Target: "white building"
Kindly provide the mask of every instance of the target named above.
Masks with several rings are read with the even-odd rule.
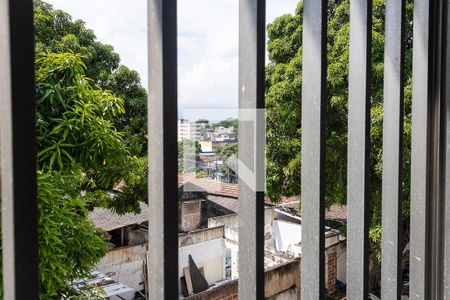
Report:
[[[227,127],[219,126],[214,129],[213,136],[211,139],[212,141],[219,142],[224,142],[235,141],[236,139],[236,134],[233,127]]]
[[[188,122],[190,121],[184,119],[180,119],[177,124],[178,130],[178,141],[185,140],[198,140],[196,141],[205,140],[206,138],[206,124],[203,122]]]

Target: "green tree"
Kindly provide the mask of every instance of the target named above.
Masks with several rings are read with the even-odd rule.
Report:
[[[142,156],[146,154],[147,92],[142,86],[138,73],[120,64],[120,57],[114,50],[112,46],[104,44],[98,41],[93,31],[87,28],[82,20],[73,21],[70,15],[63,11],[53,9],[52,5],[40,0],[36,0],[34,13],[36,31],[35,36],[37,53],[51,52],[56,53],[72,52],[80,55],[86,67],[85,74],[90,80],[93,87],[111,91],[114,95],[123,99],[125,108],[125,112],[115,125],[127,135],[125,141],[134,155]]]
[[[83,177],[75,174],[65,175],[53,171],[48,173],[38,173],[38,189],[39,229],[39,257],[40,295],[41,299],[59,299],[64,295],[74,298],[91,299],[95,298],[89,289],[79,293],[70,287],[69,283],[81,278],[89,278],[92,267],[106,254],[108,245],[107,236],[98,229],[87,219],[88,213],[87,204],[95,197],[89,193],[81,193]]]
[[[225,144],[220,146],[217,150],[217,154],[220,155],[221,159],[223,163],[222,167],[220,168],[220,172],[225,173],[228,177],[231,173],[231,175],[236,175],[236,171],[238,168],[238,160],[237,162],[238,154],[238,146],[237,142],[232,144]]]
[[[233,143],[231,144],[226,144],[222,145],[218,148],[216,152],[222,157],[222,160],[226,160],[233,155],[236,156],[238,155],[238,145],[237,143]]]
[[[35,4],[36,48],[36,79],[38,156],[39,257],[39,270],[42,299],[58,299],[65,296],[75,299],[92,299],[89,289],[78,293],[68,284],[76,279],[89,276],[91,270],[107,250],[107,237],[87,220],[88,212],[97,206],[109,207],[120,213],[139,210],[138,200],[146,200],[147,159],[133,156],[145,154],[146,126],[146,110],[147,92],[141,87],[138,73],[120,65],[119,56],[114,52],[112,47],[96,41],[95,35],[79,20],[73,22],[67,13],[53,9],[51,5],[38,0]],[[122,180],[128,183],[120,196],[113,199],[105,192]]]
[[[238,132],[238,127],[239,123],[238,119],[234,118],[228,118],[225,120],[223,120],[213,124],[213,127],[219,127],[221,126],[227,128],[233,128],[236,133]]]
[[[84,75],[85,66],[80,55],[69,53],[46,53],[37,55],[36,64],[37,129],[38,141],[38,167],[43,170],[64,170],[73,168],[75,165],[79,165],[105,187],[109,187],[119,179],[100,175],[106,170],[124,163],[128,152],[123,141],[123,134],[116,130],[114,123],[124,111],[123,100],[114,96],[111,92],[90,86],[91,80]]]
[[[301,167],[301,114],[302,46],[303,3],[299,2],[295,15],[285,15],[278,18],[268,26],[268,48],[270,62],[266,69],[267,138],[267,193],[275,202],[283,196],[301,195],[300,171]],[[328,102],[326,114],[326,164],[325,168],[326,186],[326,205],[337,203],[346,204],[347,140],[348,102],[349,8],[349,0],[331,0],[328,7],[328,73],[327,77],[328,91]],[[375,0],[373,3],[372,56],[371,145],[370,160],[371,167],[372,209],[372,221],[370,236],[376,248],[380,241],[381,201],[382,133],[383,105],[384,18],[384,0]],[[405,100],[404,156],[403,173],[405,174],[403,187],[404,209],[405,217],[409,212],[409,185],[411,116],[412,5],[412,1],[407,1],[406,52],[406,77]]]
[[[117,96],[127,100],[125,103],[125,114],[121,115],[118,121],[115,123],[117,128],[125,133],[126,139],[125,141],[132,154],[142,156],[146,154],[147,150],[147,93],[140,83],[140,76],[136,71],[132,70],[125,66],[121,66],[113,73],[112,73],[108,82],[106,88],[110,90]]]
[[[125,178],[131,181],[134,165],[129,163],[133,158],[128,157],[128,151],[123,140],[123,135],[115,128],[114,123],[124,111],[123,100],[114,96],[111,92],[91,86],[92,80],[84,76],[85,66],[80,55],[69,52],[65,53],[38,53],[36,60],[37,132],[38,138],[38,176],[39,242],[39,270],[42,299],[56,299],[66,295],[74,298],[92,299],[91,290],[85,290],[80,293],[70,288],[69,283],[77,279],[88,277],[95,263],[105,255],[107,248],[107,237],[94,226],[87,218],[89,210],[96,206],[109,206],[118,205],[117,211],[122,211],[136,204],[137,200],[125,207],[121,202],[115,202],[105,193],[117,182]],[[131,198],[128,194],[136,190],[127,191],[126,195]]]

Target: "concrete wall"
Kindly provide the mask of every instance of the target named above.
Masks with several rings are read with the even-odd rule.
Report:
[[[301,235],[301,225],[295,223],[289,222],[282,220],[273,220],[273,228],[275,244],[277,250],[280,251],[287,252],[291,253],[295,255],[301,255],[301,247],[295,246],[301,242],[302,233]]]
[[[208,227],[224,226],[230,228],[234,229],[238,229],[239,225],[238,215],[239,214],[235,213],[234,214],[230,214],[228,215],[211,218],[208,219]]]
[[[201,200],[191,200],[189,201],[182,201],[181,204],[182,210],[181,217],[180,232],[187,232],[191,231],[196,230],[200,227],[201,221]]]
[[[210,283],[216,282],[225,279],[225,262],[227,255],[227,247],[225,246],[224,233],[224,227],[222,226],[198,230],[184,234],[179,235],[179,277],[183,276],[183,269],[189,266],[189,255],[191,255],[198,267],[203,267],[204,269],[206,280]]]
[[[147,245],[141,245],[137,246],[129,246],[116,248],[108,252],[100,261],[96,266],[97,270],[107,275],[113,279],[126,285],[131,288],[134,288],[136,291],[144,289],[143,280],[143,270],[147,248]],[[128,299],[134,299],[134,293],[130,293],[133,297],[127,295],[123,298]]]
[[[238,238],[239,218],[237,213],[233,214],[228,215],[211,218],[208,219],[208,227],[225,226],[225,237],[233,241],[238,242]],[[274,243],[274,235],[272,222],[274,221],[274,212],[273,207],[265,207],[265,221],[264,227],[265,243],[270,245]]]
[[[183,268],[188,266],[188,256],[191,254],[198,267],[204,267],[205,276],[209,283],[225,279],[225,260],[227,253],[224,237],[224,226],[219,227],[209,228],[195,231],[184,234],[180,234],[178,238],[179,246],[179,251],[180,277],[183,273]],[[107,253],[96,266],[97,270],[130,287],[135,289],[135,291],[144,289],[143,282],[143,269],[148,246],[146,243],[145,245],[130,246],[115,248]],[[134,299],[134,291],[131,296],[125,295],[125,300]]]
[[[203,267],[206,280],[211,284],[212,283],[225,279],[225,267],[226,249],[223,237],[215,240],[206,241],[199,243],[182,247],[179,248],[179,277],[183,276],[183,269],[189,266],[189,255],[191,255],[198,268]]]
[[[178,240],[179,244],[179,247],[181,247],[194,244],[199,243],[206,241],[221,238],[225,237],[224,236],[224,226],[216,226],[218,227],[214,227],[192,231],[187,233],[179,234]]]
[[[265,275],[265,298],[273,300],[291,300],[300,299],[300,260],[295,260],[285,264],[266,270]],[[238,299],[238,280],[232,280],[217,287],[195,295],[185,298],[191,300],[227,300]]]

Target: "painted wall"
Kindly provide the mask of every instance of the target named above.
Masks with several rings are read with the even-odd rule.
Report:
[[[208,219],[208,227],[212,227],[224,225],[225,227],[225,237],[235,242],[238,242],[239,217],[237,213],[231,214],[223,216],[211,218]],[[264,230],[265,240],[265,244],[270,245],[274,244],[274,234],[273,230],[274,212],[273,207],[266,207],[265,210]]]
[[[198,268],[203,267],[206,279],[210,284],[225,279],[225,259],[227,254],[224,239],[222,238],[206,241],[196,244],[189,245],[179,248],[179,271],[180,277],[183,276],[183,269],[189,266],[189,255],[191,255]]]
[[[180,234],[178,238],[179,246],[179,252],[180,276],[183,276],[183,268],[188,266],[188,256],[191,254],[198,267],[204,267],[205,276],[209,283],[225,279],[225,263],[227,255],[227,249],[225,245],[224,234],[224,226],[206,229],[198,230],[184,234]],[[106,254],[96,266],[97,270],[137,291],[144,289],[143,281],[145,258],[147,254],[147,245],[131,246],[121,247],[113,249]],[[134,299],[134,292],[124,297],[126,300],[130,300]]]
[[[115,280],[122,283],[131,288],[135,289],[136,291],[144,289],[143,281],[143,270],[147,248],[146,244],[138,246],[131,246],[116,248],[108,252],[100,261],[96,266],[96,269]],[[134,299],[134,292],[120,297],[122,297],[128,300]]]
[[[265,295],[266,299],[277,300],[293,300],[300,299],[300,260],[295,260],[267,270],[265,272]],[[194,300],[232,300],[237,299],[238,293],[238,280],[232,280],[218,287],[191,296],[185,299]]]
[[[295,245],[301,242],[301,225],[299,224],[284,221],[280,220],[273,220],[273,228],[275,244],[277,250],[291,253],[295,255],[301,255],[301,248]]]

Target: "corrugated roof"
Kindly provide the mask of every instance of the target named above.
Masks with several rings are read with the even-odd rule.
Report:
[[[139,224],[145,221],[149,221],[150,212],[147,204],[139,202],[141,212],[137,214],[131,213],[120,215],[114,212],[110,209],[104,208],[96,208],[91,212],[89,216],[89,220],[93,222],[96,226],[106,231],[110,231],[116,229],[130,225]]]
[[[112,296],[117,296],[129,292],[134,291],[135,290],[121,283],[116,281],[109,277],[104,274],[97,271],[92,271],[90,277],[86,278],[80,279],[71,284],[71,287],[78,291],[82,291],[96,287],[103,290],[104,294],[93,290],[92,291],[94,295],[104,299],[108,298]]]

